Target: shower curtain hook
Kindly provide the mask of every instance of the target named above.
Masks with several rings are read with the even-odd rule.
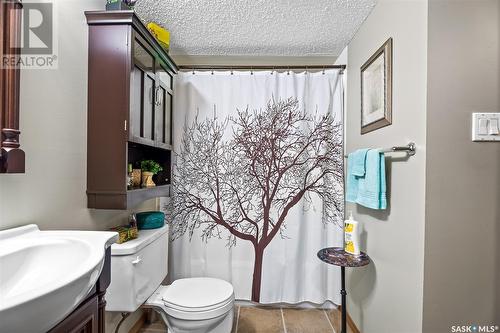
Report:
[[[323,66],[322,74],[325,75],[325,66]]]
[[[273,75],[275,69],[274,65],[271,70],[270,74]]]
[[[231,66],[230,73],[232,76],[233,74],[233,68]]]
[[[195,75],[195,70],[193,66],[192,70],[192,74]]]
[[[211,75],[214,75],[214,69],[212,67],[211,71]]]
[[[290,67],[287,67],[287,75],[290,75]]]
[[[306,64],[305,69],[305,73],[307,76],[308,72],[308,67]]]
[[[253,75],[253,66],[251,66],[251,69],[250,74]]]

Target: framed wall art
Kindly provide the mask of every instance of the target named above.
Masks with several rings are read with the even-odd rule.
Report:
[[[365,63],[361,68],[361,135],[392,124],[392,38],[389,38]]]

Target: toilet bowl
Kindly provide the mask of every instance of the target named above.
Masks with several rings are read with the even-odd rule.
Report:
[[[232,286],[227,282],[222,280],[209,278],[188,278],[174,281],[170,286],[160,286],[154,293],[143,305],[151,307],[161,316],[173,333],[182,333],[186,332],[201,333],[209,332],[216,333],[227,333],[231,331],[234,314],[234,295]]]
[[[169,333],[230,333],[232,328],[234,313],[234,294],[232,285],[224,280],[204,277],[178,279],[170,285],[161,285],[168,272],[168,225],[158,229],[150,230],[141,230],[138,238],[122,244],[113,244],[111,250],[111,283],[107,290],[106,297],[106,311],[133,312],[142,306],[154,309],[161,317],[167,325]]]

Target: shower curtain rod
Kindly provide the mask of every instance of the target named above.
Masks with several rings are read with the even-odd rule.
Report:
[[[292,70],[296,69],[313,70],[340,69],[341,71],[345,70],[346,66],[344,65],[274,65],[276,66],[270,65],[183,65],[179,66],[179,70],[189,71],[193,71],[197,70],[201,71],[220,70]]]

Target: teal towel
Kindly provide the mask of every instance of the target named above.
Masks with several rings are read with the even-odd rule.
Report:
[[[365,164],[366,166],[366,155],[369,150],[370,149],[360,149],[352,153],[352,174],[355,176],[361,177],[365,175],[366,171]]]
[[[359,165],[359,156],[355,155],[364,153],[359,150],[348,155],[348,161],[346,200],[350,202],[354,202],[373,209],[387,209],[386,188],[385,161],[385,155],[376,149],[371,149],[366,152],[364,167],[364,175],[358,177],[353,171],[359,172],[361,169]]]
[[[347,172],[346,198],[347,202],[356,202],[358,194],[358,178],[364,176],[366,171],[365,166],[366,155],[369,149],[360,149],[353,152],[348,155]]]

